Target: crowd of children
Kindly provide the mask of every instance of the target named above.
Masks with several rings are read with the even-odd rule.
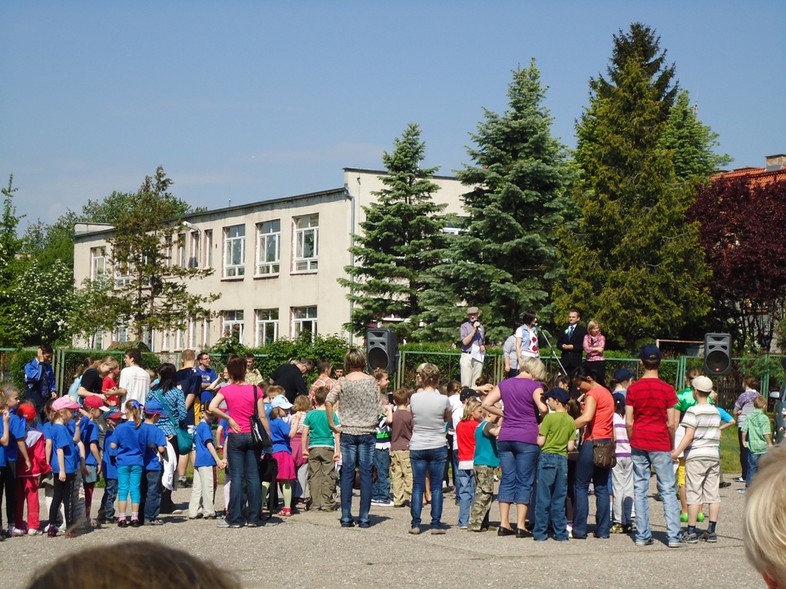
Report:
[[[120,527],[163,524],[159,516],[167,461],[172,451],[159,421],[166,422],[169,408],[154,397],[145,404],[129,400],[123,408],[106,406],[99,396],[88,396],[81,404],[69,395],[47,401],[45,410],[48,420],[41,424],[34,405],[20,401],[18,389],[5,385],[0,393],[0,498],[5,497],[7,523],[3,536],[75,534],[80,525],[97,526],[114,522]],[[309,393],[288,401],[281,387],[262,385],[272,445],[262,461],[263,504],[271,516],[290,517],[300,509],[328,512],[335,511],[337,474],[341,467],[340,436],[329,424],[325,402],[333,381],[329,362],[318,363],[320,375]],[[720,431],[734,423],[732,417],[712,404],[713,387],[710,378],[692,372],[687,378],[689,386],[678,394],[681,421],[673,452],[686,526],[683,542],[717,541],[716,529],[720,508]],[[457,382],[446,386],[452,418],[446,424],[446,444],[452,444],[455,460],[448,459],[445,481],[452,470],[458,507],[457,528],[476,532],[487,531],[500,464],[497,442],[502,419],[483,408],[481,400],[489,386],[462,389]],[[568,380],[558,376],[543,397],[549,411],[539,421],[537,443],[540,449],[530,508],[531,534],[535,541],[567,541],[571,534],[572,462],[582,434],[574,420],[582,411]],[[408,404],[414,391],[403,387],[388,394],[388,372],[379,369],[374,373],[379,389],[379,417],[376,435],[372,505],[400,508],[411,506],[413,482],[409,443],[413,433],[413,417]],[[215,519],[217,471],[228,468],[225,446],[229,425],[202,407],[194,435],[194,469],[188,518]],[[613,384],[615,460],[608,487],[613,499],[613,533],[631,533],[635,522],[633,472],[626,409],[626,389],[634,374],[620,369]],[[755,409],[748,414],[741,438],[750,455],[747,487],[756,474],[759,458],[773,445],[764,400],[760,395],[752,399]],[[105,486],[95,519],[90,518],[94,489],[100,478]],[[39,487],[45,487],[47,526],[41,526]],[[710,525],[703,535],[696,529],[708,504]],[[427,479],[423,502],[430,502],[429,488],[444,482]],[[225,510],[229,500],[228,475],[223,489]],[[340,406],[333,415],[334,425],[340,426]]]

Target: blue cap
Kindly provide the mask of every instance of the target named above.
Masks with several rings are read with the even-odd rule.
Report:
[[[548,392],[545,396],[547,398],[553,398],[560,402],[563,405],[567,404],[570,398],[570,394],[565,390],[559,387],[555,387]]]
[[[621,382],[631,379],[635,378],[635,374],[631,371],[626,368],[619,368],[614,372],[613,376],[616,381]]]
[[[652,344],[649,344],[642,347],[640,354],[640,358],[643,360],[656,360],[662,358],[662,353],[656,345]]]
[[[147,415],[158,415],[161,417],[168,417],[168,413],[165,412],[163,406],[160,402],[155,400],[150,400],[152,401],[148,401],[144,408],[144,413]]]

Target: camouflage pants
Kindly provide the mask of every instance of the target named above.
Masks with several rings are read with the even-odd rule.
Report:
[[[474,467],[475,477],[475,495],[472,505],[469,524],[470,528],[479,527],[487,527],[490,509],[493,501],[494,479],[496,468],[488,466],[477,465]]]

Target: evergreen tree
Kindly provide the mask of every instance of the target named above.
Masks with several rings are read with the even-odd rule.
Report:
[[[674,65],[667,66],[653,30],[637,23],[614,37],[614,49],[607,80],[602,77],[590,81],[590,104],[578,123],[576,161],[582,173],[572,193],[581,216],[576,231],[563,230],[560,257],[568,276],[554,289],[561,311],[576,306],[588,317],[600,321],[609,341],[635,348],[638,338],[677,335],[686,323],[704,315],[709,310],[709,297],[703,285],[709,274],[698,241],[698,224],[686,221],[686,212],[692,202],[692,192],[680,189],[671,152],[662,145],[662,137],[675,96]]]
[[[345,268],[350,278],[340,278],[338,283],[349,289],[348,299],[354,304],[348,329],[359,334],[372,322],[391,316],[416,320],[421,312],[421,296],[427,285],[428,272],[436,264],[438,252],[445,246],[444,221],[439,215],[444,206],[435,204],[431,197],[438,187],[430,178],[438,168],[420,168],[425,152],[425,143],[421,139],[421,129],[412,122],[394,142],[394,152],[382,154],[387,174],[381,178],[385,188],[375,194],[377,201],[364,209],[366,219],[360,223],[362,233],[354,236],[354,244],[349,250],[354,254],[356,263]],[[397,326],[401,335],[408,335],[412,323],[404,323]]]
[[[563,146],[550,134],[551,116],[543,103],[546,89],[541,85],[540,74],[533,60],[529,66],[515,71],[507,92],[508,108],[502,115],[484,108],[484,117],[472,138],[474,145],[467,150],[473,164],[464,166],[457,176],[469,189],[463,200],[469,218],[466,230],[455,237],[436,272],[434,286],[426,296],[428,311],[423,317],[425,326],[416,334],[425,339],[457,339],[457,327],[465,314],[461,303],[481,307],[487,337],[498,342],[503,341],[512,331],[524,312],[530,310],[541,313],[546,309],[556,269],[556,229],[564,222],[565,198],[563,193],[568,175]]]
[[[16,346],[21,344],[20,335],[15,319],[13,293],[17,277],[22,269],[23,261],[20,255],[22,247],[22,241],[17,236],[17,229],[20,219],[17,215],[13,200],[14,194],[18,189],[13,186],[13,175],[10,175],[7,187],[2,188],[2,193],[4,197],[2,215],[0,219],[0,347]]]

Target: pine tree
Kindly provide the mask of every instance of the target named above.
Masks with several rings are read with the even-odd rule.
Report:
[[[23,261],[20,255],[23,243],[17,236],[17,229],[20,219],[17,215],[13,200],[14,194],[18,189],[13,186],[13,175],[10,175],[7,187],[2,188],[2,193],[4,197],[2,215],[0,219],[0,346],[5,347],[21,345],[21,337],[15,319],[13,300],[13,291],[15,287],[16,278],[23,268]]]
[[[464,313],[461,303],[481,307],[487,337],[498,342],[508,336],[525,311],[542,312],[548,303],[551,283],[555,275],[556,247],[556,228],[562,224],[565,207],[564,189],[568,176],[563,147],[551,134],[551,116],[543,103],[546,89],[541,85],[540,74],[533,60],[529,66],[515,71],[507,92],[509,108],[501,115],[484,108],[484,118],[472,138],[474,145],[467,150],[472,162],[457,173],[458,177],[470,190],[463,198],[469,218],[466,230],[455,238],[435,273],[435,285],[426,296],[428,311],[423,317],[425,325],[417,334],[426,339],[455,339]]]
[[[444,207],[433,202],[432,195],[439,187],[429,179],[438,169],[419,167],[425,155],[425,143],[421,139],[421,129],[412,122],[394,142],[394,151],[383,153],[383,162],[387,172],[381,179],[386,188],[376,193],[377,201],[365,208],[365,220],[360,223],[362,233],[354,236],[354,245],[350,248],[357,264],[345,267],[350,279],[340,278],[338,283],[349,289],[348,299],[354,304],[348,329],[359,334],[371,323],[392,316],[416,321],[421,311],[421,296],[426,287],[429,270],[436,264],[438,252],[445,246],[444,221],[439,214]],[[412,325],[408,321],[397,326],[401,335],[407,335]]]
[[[638,339],[676,335],[687,322],[703,316],[709,310],[709,297],[703,285],[709,274],[698,241],[698,224],[686,221],[686,212],[692,201],[691,192],[680,189],[671,152],[660,141],[677,91],[673,65],[665,66],[665,52],[660,50],[658,37],[646,26],[635,23],[628,33],[617,34],[607,80],[602,77],[590,81],[590,104],[577,125],[578,144],[575,156],[581,173],[572,193],[581,218],[575,231],[563,230],[560,260],[567,270],[567,278],[555,288],[559,307],[564,311],[575,306],[583,311],[585,317],[599,320],[611,341],[634,349]]]

